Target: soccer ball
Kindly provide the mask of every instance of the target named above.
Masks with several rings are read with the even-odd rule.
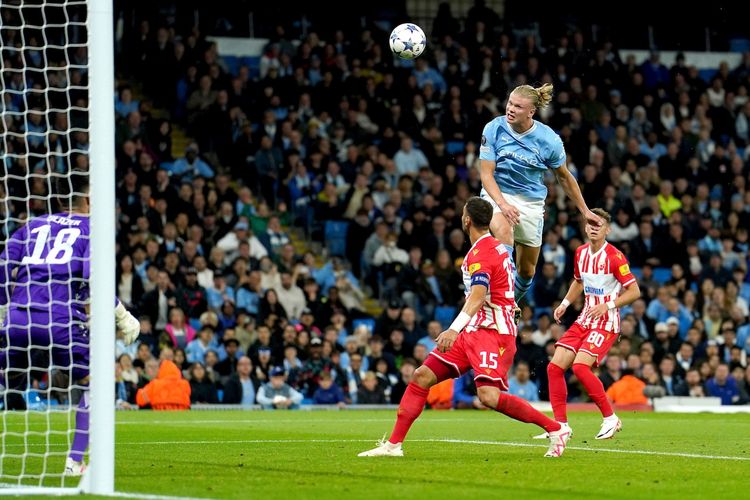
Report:
[[[422,29],[414,23],[405,23],[398,26],[392,31],[389,41],[390,47],[393,53],[403,59],[414,59],[424,52],[427,42],[426,37]]]

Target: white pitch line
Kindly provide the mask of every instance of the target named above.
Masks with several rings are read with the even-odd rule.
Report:
[[[287,443],[291,444],[304,443],[363,443],[375,442],[371,439],[293,439],[281,440],[241,440],[213,441],[209,440],[193,441],[154,441],[117,443],[121,445],[179,445],[227,444],[282,444]],[[630,454],[692,458],[719,460],[750,461],[750,457],[746,457],[711,455],[706,455],[691,453],[667,452],[640,450],[627,450],[607,448],[595,448],[572,446],[567,446],[568,450]],[[474,444],[498,446],[544,448],[548,445],[511,442],[450,439],[411,439],[406,442],[469,444]]]
[[[259,439],[255,440],[201,440],[181,441],[175,440],[161,441],[119,442],[115,445],[126,446],[138,446],[151,445],[155,446],[176,445],[211,445],[234,444],[290,444],[313,443],[375,443],[373,439],[289,439],[267,440]],[[707,455],[692,453],[668,452],[641,450],[630,450],[606,448],[594,448],[575,446],[567,446],[568,450],[656,456],[664,456],[716,460],[741,461],[750,461],[750,457],[727,456],[717,455]],[[409,439],[407,443],[438,443],[461,444],[474,444],[496,446],[542,448],[548,446],[543,444],[537,444],[497,441],[446,439]],[[42,444],[27,444],[28,447],[55,446],[68,446],[64,443],[58,443]],[[25,445],[6,445],[6,447],[20,447]]]
[[[109,497],[128,498],[147,500],[211,500],[210,498],[202,497],[191,497],[175,496],[159,495],[138,493],[120,492],[116,492],[105,496]]]

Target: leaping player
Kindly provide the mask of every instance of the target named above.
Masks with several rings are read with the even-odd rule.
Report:
[[[71,383],[82,387],[76,418],[74,439],[65,466],[64,475],[79,476],[86,470],[83,456],[89,443],[89,332],[87,326],[88,319],[90,234],[89,223],[89,187],[86,173],[73,171],[69,178],[59,178],[56,189],[58,197],[70,199],[69,204],[61,201],[61,205],[69,211],[34,218],[11,235],[0,257],[0,397],[7,388],[4,399],[6,409],[25,410],[22,394],[26,388],[30,349],[49,350],[53,368],[66,372]],[[140,323],[117,299],[115,313],[116,326],[123,334],[126,345],[134,342],[140,333]]]
[[[508,391],[507,371],[512,365],[516,347],[517,329],[512,316],[515,305],[510,257],[506,250],[488,231],[493,212],[491,204],[478,197],[471,197],[463,209],[462,228],[469,237],[472,245],[462,264],[463,279],[467,295],[464,307],[449,328],[437,337],[438,346],[415,372],[399,404],[396,423],[389,439],[373,449],[359,454],[360,457],[403,456],[402,443],[412,424],[422,413],[430,387],[444,380],[460,376],[473,367],[479,400],[489,408],[523,422],[536,424],[547,431],[550,442],[546,457],[558,457],[562,455],[569,437],[569,429],[536,410],[525,400],[502,391]]]
[[[544,176],[548,168],[552,169],[567,196],[571,198],[587,222],[595,226],[600,225],[601,221],[587,206],[576,180],[567,168],[565,152],[561,138],[548,126],[533,119],[535,112],[551,103],[553,87],[550,83],[537,88],[527,85],[518,86],[509,94],[505,115],[495,118],[484,126],[480,149],[482,191],[481,197],[493,204],[492,233],[506,248],[512,256],[516,248],[515,298],[518,303],[531,287],[542,244],[545,200],[547,196],[547,188],[544,182]]]
[[[628,261],[622,252],[605,240],[610,231],[611,216],[604,210],[597,208],[592,211],[604,222],[601,226],[585,225],[585,231],[590,241],[576,250],[574,261],[574,278],[564,299],[553,313],[554,319],[559,323],[567,308],[583,292],[585,296],[585,305],[577,320],[557,342],[553,357],[548,367],[549,393],[555,419],[567,425],[566,401],[567,397],[567,387],[564,375],[565,371],[572,366],[573,371],[601,412],[604,421],[595,439],[610,439],[622,428],[621,420],[616,416],[606,396],[602,382],[592,371],[592,366],[600,364],[613,344],[617,341],[620,330],[620,316],[619,309],[632,303],[640,297],[641,293],[635,277],[630,271]],[[536,438],[548,437],[544,433]]]

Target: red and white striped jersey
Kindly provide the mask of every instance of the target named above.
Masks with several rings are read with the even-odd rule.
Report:
[[[598,319],[594,320],[588,317],[588,311],[595,306],[604,303],[615,300],[622,289],[635,282],[636,278],[631,272],[626,257],[614,246],[606,242],[598,251],[592,254],[590,243],[584,244],[576,250],[574,262],[574,278],[583,284],[585,297],[585,304],[583,310],[575,322],[588,329],[599,329],[619,334],[620,328],[620,316],[619,309],[610,310]]]
[[[486,286],[487,290],[484,304],[472,318],[465,329],[468,333],[481,328],[495,330],[501,334],[516,335],[516,326],[513,320],[513,309],[515,305],[511,256],[502,244],[488,233],[476,241],[467,254],[461,266],[466,295],[468,296],[473,285],[481,285]]]

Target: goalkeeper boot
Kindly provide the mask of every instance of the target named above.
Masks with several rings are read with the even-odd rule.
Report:
[[[64,476],[73,477],[81,476],[85,472],[86,468],[86,465],[84,461],[78,462],[67,456],[64,473]]]

